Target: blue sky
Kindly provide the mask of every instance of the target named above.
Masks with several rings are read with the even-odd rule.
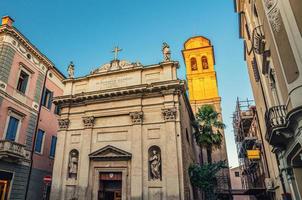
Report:
[[[233,0],[151,0],[91,0],[79,1],[57,0],[47,1],[33,0],[29,1],[19,0],[1,0],[0,15],[9,15],[15,19],[15,26],[54,63],[66,75],[66,68],[71,60],[75,63],[75,76],[82,76],[101,65],[111,60],[114,55],[110,52],[116,44],[123,49],[118,58],[133,61],[139,61],[145,65],[157,63],[162,60],[161,48],[162,42],[166,41],[170,45],[173,60],[178,60],[181,66],[178,74],[180,78],[185,79],[185,70],[181,50],[185,41],[190,37],[200,35],[209,38],[214,46],[219,89],[219,93],[222,98],[223,117],[227,127],[225,132],[230,166],[236,166],[238,162],[232,129],[231,118],[237,96],[243,99],[252,97],[246,66],[243,57],[242,41],[238,38],[238,18],[234,10]]]

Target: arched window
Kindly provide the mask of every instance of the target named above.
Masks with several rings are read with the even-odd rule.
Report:
[[[161,151],[159,147],[157,146],[151,146],[149,149],[148,153],[148,157],[149,175],[149,180],[162,180],[162,168]]]
[[[197,62],[195,57],[193,57],[190,59],[191,67],[192,72],[193,71],[198,69],[197,66]]]
[[[68,178],[75,179],[77,179],[78,165],[79,158],[79,154],[78,150],[74,149],[72,150],[71,150],[69,154],[68,171]]]
[[[202,68],[204,69],[208,69],[209,68],[208,63],[207,57],[206,56],[202,56],[201,60],[202,62]]]

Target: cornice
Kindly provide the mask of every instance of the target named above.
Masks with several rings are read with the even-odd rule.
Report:
[[[64,74],[62,74],[48,58],[42,53],[38,50],[38,48],[31,43],[17,28],[6,25],[0,25],[0,34],[2,33],[10,35],[17,39],[20,42],[34,55],[44,63],[47,67],[48,68],[53,68],[61,77],[65,79],[66,78]]]
[[[55,97],[53,102],[60,105],[64,107],[72,105],[77,105],[95,103],[99,101],[103,101],[110,100],[110,101],[117,100],[124,100],[128,98],[134,98],[145,96],[156,96],[165,95],[169,93],[172,94],[179,94],[179,91],[185,92],[186,87],[185,86],[185,82],[181,80],[176,80],[172,81],[168,81],[150,85],[150,84],[139,85],[135,87],[123,88],[118,88],[106,90],[101,90],[90,92],[85,92],[73,95],[67,95],[63,96]]]

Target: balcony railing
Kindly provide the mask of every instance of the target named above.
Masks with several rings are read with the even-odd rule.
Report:
[[[25,161],[29,159],[29,150],[28,152],[25,148],[25,145],[17,143],[13,141],[5,140],[0,140],[0,160],[2,159],[6,159],[11,161],[15,161],[18,162],[23,160]]]
[[[280,140],[281,139],[281,143],[284,138],[281,138],[283,135],[279,133],[280,134],[276,134],[276,131],[282,128],[286,127],[287,122],[286,117],[287,113],[286,106],[282,105],[278,106],[275,106],[270,108],[266,114],[265,117],[266,124],[267,130],[266,138],[270,144],[274,146],[276,142],[279,143],[280,143],[279,139]]]

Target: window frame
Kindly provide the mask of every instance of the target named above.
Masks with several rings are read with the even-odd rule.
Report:
[[[54,158],[55,158],[56,149],[57,141],[57,136],[53,135],[51,137],[50,146],[49,157],[53,159]],[[56,140],[54,148],[54,154],[52,155],[51,156],[52,144],[54,138],[56,138]]]
[[[29,75],[24,69],[20,69],[18,78],[17,79],[16,90],[20,93],[24,95],[26,95],[27,94],[30,77],[30,73]],[[22,73],[28,76],[27,77],[26,83],[24,83],[20,86],[20,87],[19,89],[20,78]],[[25,89],[23,92],[22,89],[23,84],[25,84]],[[23,82],[25,80],[24,78]]]
[[[52,101],[54,94],[54,92],[45,87],[45,89],[42,96],[42,102],[41,104],[42,106],[50,111],[51,111],[52,105],[53,104]],[[49,95],[50,95],[48,99],[47,100],[46,102],[46,93],[48,93],[49,91]]]
[[[40,129],[38,129],[38,133],[37,131],[35,141],[34,147],[34,151],[36,154],[43,155],[44,149],[44,145],[45,141],[46,133],[44,130]],[[40,152],[36,151],[36,147],[38,134],[39,130],[43,131],[43,136],[41,146],[41,151]]]
[[[19,68],[18,75],[17,77],[15,90],[19,93],[23,95],[27,95],[29,90],[30,81],[32,77],[32,75],[34,72],[29,70],[29,68],[28,70],[26,66],[21,63],[19,63]],[[28,75],[28,80],[26,84],[26,88],[24,93],[21,91],[17,89],[19,83],[19,79],[21,74],[21,70],[22,71]]]
[[[7,133],[9,122],[11,117],[13,117],[19,120],[19,121],[16,133],[14,142],[18,142],[21,128],[22,124],[22,119],[23,121],[24,116],[20,116],[20,115],[16,113],[11,110],[9,110],[7,115],[6,122],[4,130],[3,138],[1,139],[6,140]]]

